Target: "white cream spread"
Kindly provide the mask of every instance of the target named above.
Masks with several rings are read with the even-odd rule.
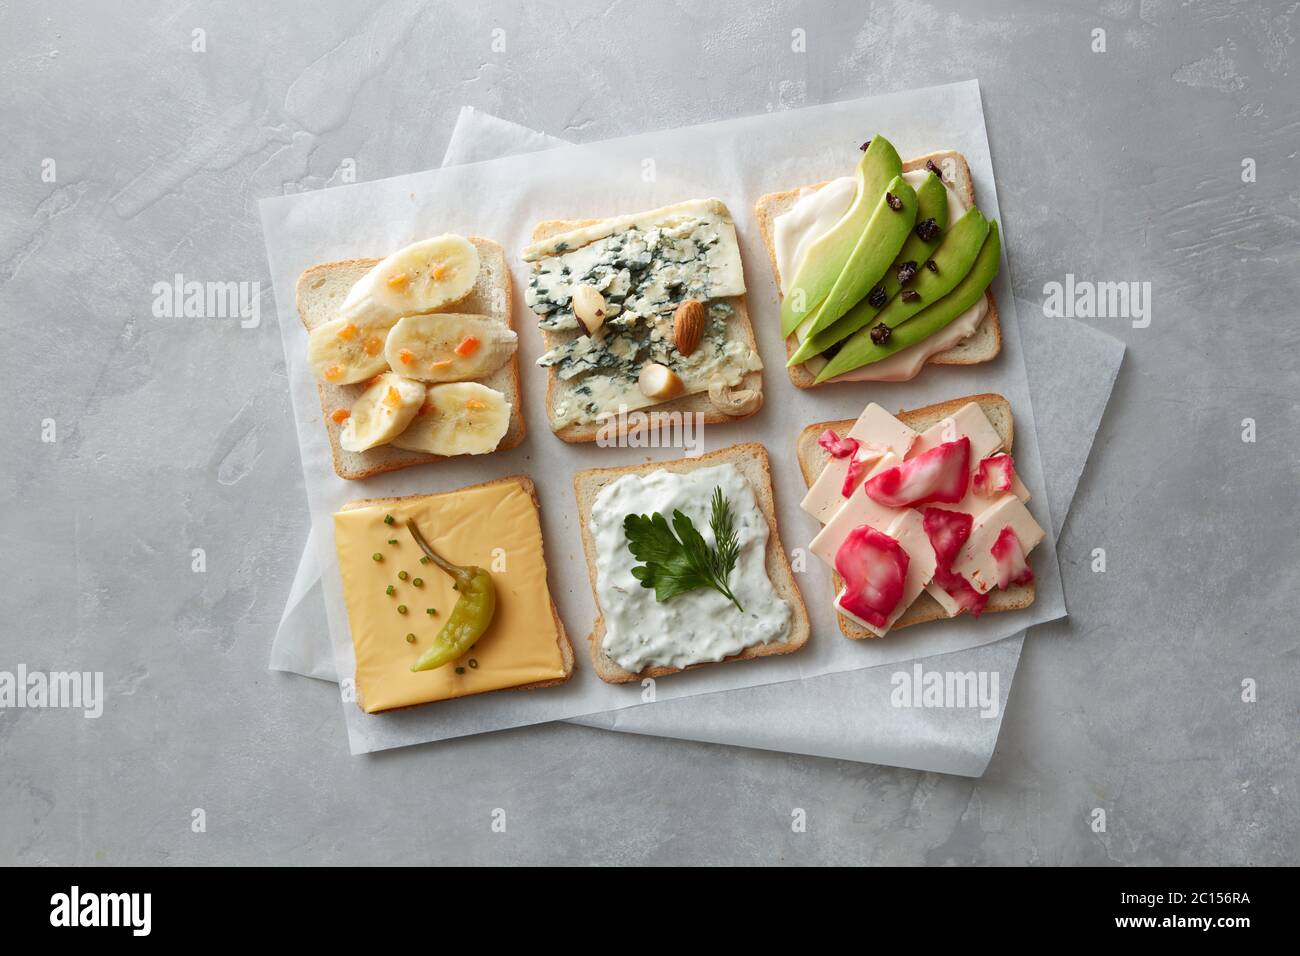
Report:
[[[782,295],[800,264],[800,257],[813,242],[831,228],[846,212],[854,197],[852,186],[854,182],[849,176],[829,182],[816,191],[806,190],[792,208],[774,220],[774,243]],[[937,333],[876,363],[838,375],[829,381],[906,381],[916,376],[930,357],[953,347],[974,333],[988,312],[988,300],[986,295]],[[948,203],[950,224],[964,214],[968,207],[952,187],[944,180]],[[917,189],[931,173],[923,168],[903,173],[903,179]],[[824,359],[817,357],[804,364],[814,374],[826,365]],[[798,340],[803,341],[804,330],[802,326],[795,333]]]
[[[856,195],[856,181],[854,177],[842,177],[823,184],[820,188],[802,190],[795,205],[775,219],[773,225],[775,254],[780,274],[780,284],[783,297],[793,279],[795,267],[801,263],[808,248],[821,236],[830,230],[846,213]]]
[[[626,474],[600,491],[595,500],[589,521],[596,552],[596,589],[605,624],[602,650],[615,664],[635,673],[652,666],[683,667],[698,663],[719,661],[752,646],[787,639],[791,625],[791,608],[776,592],[765,570],[768,523],[745,476],[733,465],[726,464],[683,473],[660,470],[644,475]],[[738,560],[728,584],[744,611],[738,610],[723,594],[710,588],[699,588],[661,602],[631,574],[638,563],[628,548],[623,526],[626,515],[661,513],[671,525],[674,509],[686,514],[711,548],[716,543],[709,523],[713,489],[718,486],[731,505],[739,546]]]

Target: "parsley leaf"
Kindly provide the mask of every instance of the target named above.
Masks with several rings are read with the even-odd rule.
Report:
[[[662,514],[644,515],[628,514],[623,521],[629,551],[642,565],[632,568],[632,574],[644,588],[654,588],[657,602],[665,602],[681,594],[703,587],[709,587],[724,595],[743,613],[743,609],[727,584],[738,560],[739,544],[730,505],[718,486],[713,492],[710,525],[716,544],[711,549],[687,515],[674,509],[671,528]]]

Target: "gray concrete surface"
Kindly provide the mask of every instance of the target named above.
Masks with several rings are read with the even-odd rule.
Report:
[[[0,668],[103,670],[108,703],[97,721],[68,710],[0,710],[0,863],[791,863],[1270,864],[1298,862],[1300,685],[1297,406],[1300,187],[1296,4],[1117,0],[1102,3],[628,4],[311,3],[5,5],[1,10],[0,314],[4,317]],[[270,293],[258,329],[231,319],[156,319],[151,287],[172,277],[267,282],[256,204],[260,197],[332,184],[347,157],[367,180],[436,165],[463,103],[580,141],[973,77],[981,80],[1017,295],[1037,301],[1049,280],[1150,281],[1155,309],[1149,329],[1118,318],[1092,321],[1128,341],[1128,359],[1060,547],[1072,619],[1032,635],[1015,683],[999,750],[981,781],[551,725],[364,758],[348,757],[334,688],[265,671],[267,650],[307,528],[304,501]],[[507,833],[489,831],[494,807],[508,808]],[[808,810],[807,833],[791,833],[791,808]],[[807,53],[791,52],[791,30],[806,30]],[[1107,549],[1107,573],[1089,569],[1096,547]],[[1089,829],[1093,808],[1107,811],[1106,833]],[[1245,157],[1256,160],[1257,183],[1241,182]],[[1092,52],[1094,27],[1106,30],[1107,52]],[[202,547],[208,571],[192,573],[192,549]],[[1257,681],[1257,702],[1241,701],[1245,678]],[[193,29],[206,30],[206,52],[192,52]],[[1257,441],[1242,442],[1244,418],[1256,421]],[[493,29],[505,29],[506,51],[492,51]]]

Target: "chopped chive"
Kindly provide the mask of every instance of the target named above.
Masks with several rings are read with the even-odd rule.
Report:
[[[407,613],[408,609],[406,605],[400,604],[397,608],[398,613],[404,615]]]
[[[406,641],[409,643],[414,643],[416,640],[416,635],[413,633],[408,633],[406,636]]]
[[[409,575],[405,570],[398,571],[398,579],[404,581],[408,579]]]
[[[424,583],[422,579],[417,577],[412,580],[412,585],[416,587],[422,587]]]
[[[436,615],[437,613],[436,608],[426,608],[426,614],[431,615]]]
[[[421,564],[429,564],[431,559],[426,556],[424,556],[419,559]]]
[[[464,674],[466,669],[462,666],[457,666],[454,671],[458,674]]]
[[[395,539],[388,539],[387,543],[391,545],[396,545],[398,544],[398,540],[394,538]]]
[[[384,523],[391,526],[395,523],[394,517],[390,514],[386,514],[384,518]]]
[[[395,588],[391,585],[387,585],[385,593],[391,597],[395,592]]]
[[[476,659],[472,658],[468,662],[469,667],[477,669],[479,665]]]
[[[372,555],[372,559],[377,562],[381,562],[383,559],[382,553],[376,552]]]

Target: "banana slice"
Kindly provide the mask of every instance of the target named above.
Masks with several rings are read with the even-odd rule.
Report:
[[[337,385],[353,384],[364,381],[388,369],[388,363],[384,351],[385,341],[396,319],[392,317],[385,322],[362,326],[346,318],[340,318],[317,327],[309,332],[308,362],[318,380]]]
[[[463,382],[428,386],[426,402],[412,423],[392,443],[395,447],[445,456],[486,454],[496,449],[509,427],[511,407],[502,393],[475,382]]]
[[[390,318],[429,312],[465,298],[474,287],[480,266],[478,251],[470,241],[459,235],[447,234],[417,242],[391,254],[376,265],[352,286],[342,304],[340,314],[358,325],[376,324]]]
[[[452,313],[429,314],[401,318],[388,334],[385,350],[388,365],[401,375],[430,382],[455,382],[485,377],[503,366],[516,351],[517,334],[502,323],[486,316]]]
[[[378,375],[375,382],[356,400],[340,436],[340,445],[346,451],[359,452],[390,442],[401,434],[415,417],[424,402],[426,388],[422,383],[403,378],[391,372]]]

